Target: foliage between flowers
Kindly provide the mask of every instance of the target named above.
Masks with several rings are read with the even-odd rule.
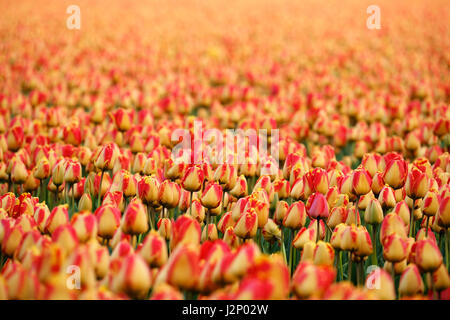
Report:
[[[246,0],[228,6],[216,0],[200,4],[191,1],[125,5],[121,1],[80,2],[83,23],[80,31],[65,30],[62,3],[39,5],[39,1],[23,1],[14,9],[2,2],[0,9],[8,14],[0,22],[2,45],[0,49],[0,299],[448,299],[450,294],[449,259],[450,194],[450,95],[445,12],[440,10],[439,2],[406,4],[381,1],[383,28],[374,32],[358,25],[355,12],[361,12],[361,26],[365,21],[365,8],[352,2],[341,11],[342,1],[330,1],[319,10],[314,1],[298,4],[294,1],[271,2]],[[277,157],[265,156],[245,135],[230,145],[204,138],[208,129],[216,129],[225,136],[227,128],[268,132],[264,142],[278,151]],[[180,140],[172,138],[176,129],[187,129],[191,148],[174,151]],[[244,150],[244,161],[237,161],[237,152]],[[202,162],[192,164],[192,158],[199,155]],[[200,123],[201,133],[195,132],[195,122]],[[402,10],[402,18],[391,14]]]

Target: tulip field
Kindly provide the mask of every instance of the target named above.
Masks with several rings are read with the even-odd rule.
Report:
[[[0,300],[129,300],[343,300],[450,299],[450,13],[447,1],[262,0],[68,1],[34,0],[0,1]],[[371,17],[370,4],[379,9],[378,21]]]

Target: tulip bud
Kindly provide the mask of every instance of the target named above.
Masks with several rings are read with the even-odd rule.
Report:
[[[12,151],[16,151],[21,148],[24,142],[24,129],[20,126],[16,125],[8,130],[6,134],[6,138],[8,150]]]
[[[220,205],[222,198],[223,191],[221,186],[218,184],[213,182],[209,182],[205,187],[205,188],[200,199],[202,205],[208,209],[212,209],[216,208]]]
[[[389,274],[384,270],[380,268],[375,268],[367,277],[366,282],[366,286],[369,290],[373,291],[380,300],[396,300],[395,286],[394,282]]]
[[[159,283],[165,281],[169,284],[182,289],[183,290],[193,290],[196,286],[200,273],[199,254],[197,248],[192,244],[190,245],[180,245],[172,252],[167,263],[160,272],[155,282],[155,286]]]
[[[319,299],[326,290],[333,282],[335,278],[336,274],[335,270],[332,267],[323,265],[317,266],[309,262],[301,262],[298,266],[294,273],[292,278],[292,282],[293,290],[297,297],[304,299],[314,297]]]
[[[408,242],[397,234],[391,234],[384,239],[383,243],[383,256],[385,260],[392,262],[399,262],[403,260],[407,257]]]
[[[264,227],[262,231],[263,236],[266,241],[270,242],[274,240],[281,240],[281,231],[279,227],[277,225],[272,219],[268,219],[268,221]]]
[[[439,206],[439,202],[437,193],[431,190],[429,191],[428,191],[423,199],[422,204],[422,212],[427,216],[433,216],[437,213]]]
[[[55,186],[59,186],[63,184],[64,180],[65,164],[65,160],[63,159],[59,160],[58,160],[53,167],[52,172],[52,181]]]
[[[299,201],[293,203],[292,204],[287,211],[282,221],[284,227],[286,227],[290,229],[297,230],[304,226],[306,222],[306,211],[303,202]]]
[[[159,220],[157,224],[158,232],[164,239],[169,240],[171,236],[172,232],[172,225],[171,220],[170,220],[167,218],[163,218]]]
[[[441,264],[441,265],[437,270],[433,272],[432,277],[433,285],[435,290],[439,292],[444,290],[450,287],[450,277],[446,267],[445,264]]]
[[[126,209],[124,214],[122,218],[121,225],[122,231],[126,234],[136,235],[144,233],[148,230],[148,216],[146,211],[143,205],[141,200],[134,198],[130,203]]]
[[[289,206],[287,202],[282,200],[280,201],[278,201],[275,211],[274,216],[274,220],[277,224],[281,224],[285,217],[288,210],[289,210]]]
[[[78,209],[81,211],[92,211],[92,200],[90,194],[86,193],[83,193],[78,203]]]
[[[341,239],[340,240],[340,244],[341,250],[348,251],[354,251],[358,249],[358,230],[356,226],[357,225],[352,224],[347,226],[342,231]]]
[[[403,187],[407,177],[408,170],[407,163],[399,156],[395,155],[390,159],[386,159],[385,155],[386,166],[383,173],[383,178],[386,183],[393,188],[396,189]]]
[[[33,172],[34,177],[40,180],[43,180],[49,177],[50,175],[50,164],[46,157],[42,157],[38,162],[34,171]]]
[[[192,244],[199,245],[201,238],[201,231],[199,223],[195,219],[190,216],[185,214],[178,217],[176,221],[172,224],[172,233],[170,241],[170,245],[171,249],[172,249],[181,244]]]
[[[391,208],[395,207],[396,201],[394,194],[394,190],[390,187],[389,186],[384,186],[379,194],[378,200],[384,209],[385,208]]]
[[[181,194],[181,190],[179,185],[176,183],[172,182],[169,180],[165,180],[160,184],[158,197],[161,204],[162,205],[166,208],[174,208],[178,205],[180,198]]]
[[[234,231],[234,227],[229,227],[225,230],[224,234],[223,239],[226,244],[231,248],[238,248],[240,244],[240,238],[236,236],[235,232]]]
[[[318,241],[314,250],[314,264],[317,265],[324,265],[333,266],[335,253],[333,247],[328,243],[323,241]]]
[[[3,254],[9,257],[12,257],[19,245],[24,233],[21,226],[15,225],[5,228],[5,229],[2,242],[1,245],[1,250]]]
[[[355,206],[351,206],[351,207],[347,209],[347,218],[345,222],[348,225],[353,225],[351,224],[360,225],[361,223],[361,218],[358,211]]]
[[[186,190],[192,192],[196,192],[200,190],[202,186],[204,178],[204,174],[203,169],[197,166],[190,166],[186,171],[183,177],[181,182],[181,186]]]
[[[122,188],[123,194],[126,198],[133,197],[136,195],[136,187],[137,183],[135,177],[128,172],[127,171],[123,173],[122,180]]]
[[[48,217],[50,216],[50,212],[49,209],[45,203],[39,203],[35,205],[34,212],[34,219],[36,222],[38,229],[43,233],[45,232],[45,228],[47,221]]]
[[[314,193],[308,200],[306,207],[308,214],[311,219],[327,219],[329,215],[329,209],[328,204],[324,196],[320,193]]]
[[[347,226],[345,224],[341,223],[342,224],[338,224],[334,229],[330,240],[330,244],[336,249],[341,249],[341,243],[343,231],[347,229],[346,228]]]
[[[144,203],[150,205],[156,205],[159,198],[159,187],[160,185],[157,179],[153,176],[145,176],[138,182],[137,187],[137,189],[139,197]]]
[[[243,197],[247,195],[247,189],[248,189],[247,185],[247,181],[244,175],[242,175],[237,178],[237,180],[235,186],[230,190],[230,194],[234,196],[235,197],[239,198]]]
[[[236,223],[235,228],[234,226],[234,231],[237,236],[243,239],[246,239],[253,238],[256,234],[257,229],[258,225],[257,213],[256,213],[255,209],[251,208],[250,209],[244,212]]]
[[[327,202],[328,204],[330,209],[335,207],[336,206],[335,204],[339,196],[339,192],[337,186],[332,186],[334,187],[330,187],[330,188],[326,195]]]
[[[405,187],[406,193],[410,198],[414,199],[423,198],[427,192],[429,187],[429,183],[427,174],[419,169],[414,165],[409,172],[406,180]]]
[[[439,206],[439,209],[437,213],[438,224],[446,228],[450,227],[450,196],[447,196],[441,199]]]
[[[212,224],[207,224],[203,229],[201,237],[201,240],[202,242],[210,240],[211,241],[217,240],[218,238],[217,228],[215,224],[211,223]]]
[[[289,181],[284,179],[278,179],[273,182],[273,184],[274,192],[278,195],[278,199],[285,199],[289,197],[290,193],[290,188]]]
[[[156,173],[157,165],[156,160],[152,157],[150,157],[145,160],[145,161],[143,169],[143,173],[144,175],[149,176]]]
[[[81,166],[80,162],[72,160],[67,160],[65,164],[64,181],[71,184],[78,182],[81,180]]]
[[[217,226],[218,230],[222,233],[225,233],[225,230],[230,226],[234,226],[235,223],[232,218],[231,211],[224,213],[221,218],[217,224]]]
[[[79,241],[83,243],[88,241],[90,239],[95,239],[97,235],[97,220],[95,216],[88,211],[82,211],[76,213],[72,216],[71,225],[73,226]]]
[[[354,170],[351,178],[352,180],[352,188],[353,192],[357,195],[364,195],[368,193],[372,190],[371,189],[372,180],[370,174],[363,168],[361,167]]]
[[[14,161],[13,162],[11,170],[11,181],[14,183],[21,184],[25,182],[28,176],[28,172],[25,165],[20,159],[16,158],[15,159],[10,161]]]
[[[242,281],[237,292],[236,299],[245,299],[249,298],[262,299],[286,299],[289,294],[289,271],[287,267],[284,263],[280,255],[265,256],[261,255],[255,259],[254,265],[250,267],[245,278]]]
[[[395,207],[393,211],[395,213],[402,219],[405,225],[409,225],[410,219],[410,211],[406,201],[402,200],[403,201],[398,202]]]
[[[64,205],[59,205],[54,208],[53,209],[50,214],[48,218],[44,229],[46,233],[53,234],[53,233],[59,226],[67,224],[69,222],[68,209],[68,205],[66,204]]]
[[[364,226],[358,226],[357,229],[357,249],[354,253],[356,256],[361,257],[365,257],[371,255],[373,251],[372,242],[370,236],[370,235],[367,230]]]
[[[373,176],[372,181],[371,188],[374,195],[378,196],[382,189],[385,185],[385,183],[381,172],[378,172]]]
[[[122,132],[127,131],[131,128],[132,124],[133,124],[134,110],[129,110],[122,108],[120,108],[109,114],[111,117],[117,129]]]
[[[157,231],[152,230],[144,239],[142,244],[137,252],[147,263],[151,267],[160,268],[166,263],[168,258],[168,254],[166,242],[164,238],[159,235]]]
[[[381,205],[377,199],[372,199],[367,207],[365,211],[364,218],[365,222],[369,224],[380,224],[382,221],[384,217],[383,212]]]
[[[357,204],[358,209],[363,210],[365,210],[369,204],[369,203],[372,199],[376,199],[373,194],[371,190],[370,192],[364,195],[361,195]]]
[[[306,194],[305,191],[305,185],[304,180],[303,178],[299,178],[293,182],[292,187],[290,193],[290,195],[293,199],[298,200],[305,200],[308,198],[309,194]]]
[[[424,292],[424,284],[422,278],[416,265],[414,264],[409,264],[403,272],[400,278],[399,287],[399,294],[402,298],[402,296],[411,296],[416,294],[420,294]]]
[[[108,143],[108,144],[102,146],[97,155],[94,162],[95,167],[103,171],[108,170],[112,170],[117,159],[118,155],[117,146],[112,143]]]
[[[125,258],[122,264],[119,272],[114,279],[114,287],[116,292],[123,292],[130,296],[134,298],[146,298],[152,284],[152,275],[145,261],[137,254],[132,254]]]
[[[64,224],[66,225],[61,225],[56,228],[52,234],[52,242],[59,245],[65,254],[67,255],[73,251],[76,246],[77,248],[79,241],[75,229],[69,224]]]
[[[199,199],[194,199],[192,202],[191,206],[187,209],[186,213],[195,219],[200,223],[202,223],[205,217],[205,209],[201,204]]]
[[[175,180],[183,177],[183,173],[185,169],[186,165],[184,163],[180,162],[176,162],[171,158],[164,160],[164,176],[171,180]]]
[[[107,239],[111,239],[120,225],[120,221],[121,215],[120,210],[115,206],[110,204],[106,204],[99,207],[94,213],[97,219],[98,231],[98,235],[103,238]]]
[[[327,224],[332,230],[338,225],[345,222],[347,218],[348,213],[346,208],[342,206],[338,206],[340,207],[334,207],[331,211],[330,215],[327,221]]]
[[[438,269],[441,264],[442,264],[443,260],[442,255],[438,247],[435,242],[430,239],[424,239],[416,242],[415,247],[415,256],[414,261],[417,266],[424,272],[432,272]]]
[[[31,192],[37,190],[39,186],[40,182],[39,180],[34,177],[34,175],[33,171],[29,171],[26,179],[23,186],[24,191]]]

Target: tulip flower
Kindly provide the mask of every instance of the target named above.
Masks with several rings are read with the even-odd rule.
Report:
[[[213,182],[209,182],[205,187],[200,199],[201,202],[203,206],[209,210],[216,208],[220,205],[222,198],[223,192],[222,187],[218,184]]]
[[[137,254],[141,256],[147,263],[151,267],[155,267],[159,268],[163,266],[167,262],[168,256],[166,241],[159,235],[157,231],[153,230],[144,238],[141,247],[137,250]]]
[[[383,180],[390,186],[395,189],[401,188],[405,184],[407,176],[408,170],[406,162],[397,154],[391,153],[386,155],[385,156],[386,167],[383,172]]]
[[[423,198],[425,195],[429,188],[429,184],[428,177],[425,172],[423,172],[417,167],[413,166],[409,172],[406,181],[405,185],[406,193],[410,198],[414,199]]]
[[[424,239],[416,242],[414,249],[414,257],[415,255],[414,261],[417,266],[424,272],[433,272],[438,269],[441,264],[443,260],[442,255],[440,251],[435,242],[430,239]]]
[[[59,205],[52,210],[46,221],[46,223],[44,229],[46,233],[48,233],[53,234],[53,233],[59,226],[67,224],[69,222],[68,209],[68,205]]]
[[[416,265],[414,264],[409,264],[403,272],[400,278],[399,289],[399,296],[411,296],[419,293],[423,293],[424,289],[424,284],[422,278]]]
[[[139,234],[145,233],[149,227],[148,221],[148,217],[145,209],[141,201],[135,198],[130,203],[126,209],[122,217],[121,224],[121,228],[124,233],[132,235],[136,237]]]
[[[145,298],[149,291],[152,284],[152,276],[150,271],[145,261],[137,254],[132,254],[126,257],[122,264],[119,272],[115,278],[113,286],[116,292],[123,292],[134,298]]]
[[[192,244],[184,244],[177,247],[171,254],[168,261],[160,272],[155,280],[155,287],[164,281],[171,285],[182,289],[183,290],[192,290],[196,287],[200,271],[198,249]]]
[[[71,224],[74,228],[77,236],[80,242],[85,242],[97,236],[97,220],[95,216],[88,211],[81,211],[73,215],[71,220]]]
[[[395,287],[394,281],[388,273],[382,269],[376,267],[367,277],[366,282],[366,286],[369,290],[373,291],[380,300],[395,300],[396,296]]]
[[[354,170],[351,178],[352,180],[352,188],[354,193],[359,196],[367,194],[371,189],[372,180],[370,174],[363,168],[359,168]]]
[[[323,265],[321,266],[316,266],[309,262],[304,262],[299,264],[296,270],[292,279],[292,287],[295,294],[300,298],[304,299],[313,297],[320,298],[322,295],[331,284],[334,280],[336,275],[334,270],[331,267]]]
[[[120,210],[116,206],[112,205],[103,205],[97,209],[94,213],[97,219],[98,231],[99,236],[105,239],[111,239],[120,225],[120,221],[121,215]]]
[[[172,250],[176,247],[181,244],[199,244],[201,239],[201,231],[200,226],[197,220],[192,217],[188,215],[180,215],[177,219],[172,225],[171,231],[172,231],[170,239],[170,247]],[[217,233],[217,229],[215,232]]]
[[[258,225],[258,220],[256,211],[252,208],[250,208],[241,215],[234,228],[234,233],[239,237],[243,239],[246,239],[253,238],[256,234],[257,229]]]

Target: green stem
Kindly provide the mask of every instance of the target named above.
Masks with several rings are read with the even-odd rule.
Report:
[[[149,227],[152,231],[154,229],[153,224],[151,213],[151,209],[150,205],[147,204],[147,211],[149,223]]]
[[[75,212],[75,204],[74,193],[75,185],[73,182],[72,187],[72,207]]]
[[[290,235],[289,240],[290,238],[289,245],[289,270],[291,276],[292,274],[292,270],[293,252],[292,237],[293,233],[292,229],[288,229],[290,230]]]
[[[343,280],[344,279],[343,275],[343,271],[342,256],[342,251],[339,251],[339,266],[340,280]]]
[[[320,230],[320,224],[319,220],[321,219],[317,218],[317,227],[316,238],[316,242],[317,244],[319,240]]]
[[[391,266],[391,274],[392,280],[395,284],[395,272],[394,263],[392,263]]]
[[[409,237],[411,237],[412,236],[414,219],[414,211],[415,205],[415,201],[413,198],[413,203],[411,208],[410,217],[410,222]]]
[[[101,173],[100,183],[98,192],[97,207],[98,209],[100,206],[101,199],[102,187],[102,183],[104,174],[104,170],[102,170]]]
[[[448,228],[446,228],[445,235],[445,246],[446,258],[446,262],[447,270],[449,270],[450,269],[449,258],[449,233]]]
[[[352,282],[352,266],[351,251],[349,251],[348,255],[349,259],[348,264],[348,278],[347,280],[351,282]]]
[[[357,286],[360,286],[360,262],[356,262],[356,274]]]
[[[285,264],[287,265],[286,248],[285,249],[284,236],[284,231],[282,227],[281,229],[281,233],[280,246],[280,250],[282,254]]]
[[[378,224],[373,224],[372,227],[372,239],[373,251],[371,259],[373,265],[378,265],[377,256],[377,239],[376,237]]]

